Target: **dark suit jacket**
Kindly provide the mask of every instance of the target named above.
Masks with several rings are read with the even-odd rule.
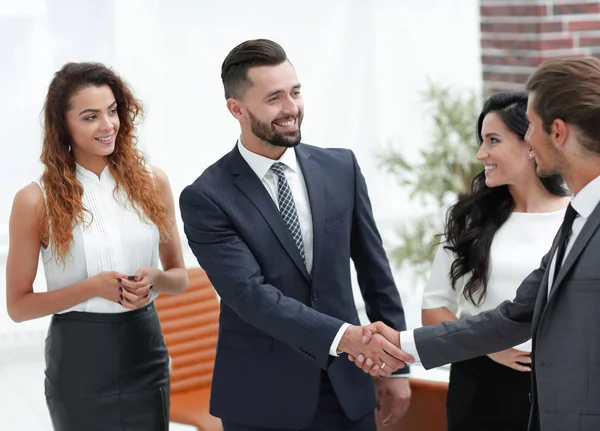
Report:
[[[417,349],[424,366],[430,368],[503,350],[532,338],[533,345],[532,356],[532,412],[529,430],[556,431],[600,431],[600,230],[600,205],[598,205],[583,226],[563,264],[548,297],[547,289],[550,263],[557,247],[558,234],[551,250],[542,260],[540,268],[531,273],[521,284],[513,301],[506,301],[493,310],[462,320],[421,328],[414,332]]]
[[[211,414],[233,422],[255,427],[278,428],[305,428],[311,423],[319,396],[321,370],[325,370],[348,418],[358,419],[375,409],[373,380],[342,355],[337,359],[329,355],[329,349],[342,323],[359,324],[351,286],[350,259],[354,261],[368,316],[372,321],[379,320],[399,330],[405,329],[404,314],[380,236],[374,222],[366,185],[353,153],[344,149],[323,149],[299,143],[295,152],[305,180],[310,202],[314,232],[313,262],[312,275],[308,274],[287,227],[263,184],[235,148],[203,173],[193,184],[185,188],[180,197],[180,207],[189,244],[221,298],[220,327],[211,396]]]

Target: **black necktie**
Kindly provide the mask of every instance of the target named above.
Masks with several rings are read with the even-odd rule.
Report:
[[[566,210],[563,222],[560,228],[560,233],[558,247],[556,254],[555,269],[554,273],[553,284],[555,283],[558,274],[562,264],[565,254],[565,252],[572,229],[573,222],[579,213],[575,210],[570,203]]]

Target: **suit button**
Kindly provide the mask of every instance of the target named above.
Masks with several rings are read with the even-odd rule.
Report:
[[[318,296],[316,292],[313,292],[312,295],[312,299],[313,301],[317,301],[318,300]]]

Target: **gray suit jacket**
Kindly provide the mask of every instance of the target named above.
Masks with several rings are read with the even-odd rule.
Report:
[[[550,261],[557,248],[558,234],[550,251],[542,260],[541,265],[522,282],[513,301],[505,301],[494,309],[466,319],[420,328],[414,331],[415,343],[423,365],[427,369],[507,349],[532,338],[532,410],[529,429],[533,431],[600,431],[600,229],[600,203],[592,213],[580,232],[564,262],[548,296],[548,281]]]

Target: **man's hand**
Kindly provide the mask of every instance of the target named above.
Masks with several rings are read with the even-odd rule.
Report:
[[[407,378],[380,378],[376,380],[377,400],[377,407],[376,414],[380,417],[385,414],[388,415],[380,421],[385,426],[392,425],[399,421],[406,413],[410,404],[411,396],[411,391],[409,382]]]
[[[369,367],[372,371],[371,375],[377,375],[386,376],[399,369],[404,367],[406,363],[412,360],[412,357],[398,348],[399,341],[399,337],[396,337],[396,345],[378,333],[372,335],[372,330],[368,330],[369,340],[364,339],[365,332],[363,327],[355,326],[349,326],[344,333],[338,347],[338,349],[354,357],[361,355],[364,358],[368,358],[370,365]],[[378,325],[373,332],[377,332],[383,329]],[[382,322],[377,323],[387,328]]]
[[[523,363],[527,364],[531,364],[531,360],[530,355],[528,352],[517,350],[512,348],[503,351],[486,355],[491,359],[498,363],[518,371],[525,372],[530,372],[531,370],[530,366],[526,366],[522,365]]]
[[[393,355],[405,363],[400,367],[385,373],[380,368],[374,360],[369,355],[363,354],[354,355],[349,353],[349,360],[354,361],[356,366],[360,368],[365,372],[373,376],[386,376],[410,363],[414,362],[414,358],[410,355],[400,350],[400,333],[381,322],[376,322],[362,327],[363,343],[368,344],[373,340],[385,339],[394,345],[402,355]]]

